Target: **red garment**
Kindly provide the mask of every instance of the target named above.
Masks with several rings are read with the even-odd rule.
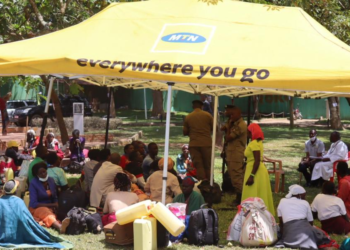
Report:
[[[339,186],[338,197],[342,199],[344,202],[346,208],[347,214],[349,217],[350,219],[350,176],[345,176],[339,180]]]
[[[344,217],[342,216],[338,216],[325,220],[321,221],[322,229],[323,230],[327,232],[329,234],[341,234],[339,235],[348,234],[350,231],[350,222],[346,221]]]
[[[102,217],[102,222],[103,226],[105,226],[110,223],[117,221],[115,214],[116,213],[109,213],[111,214],[107,214]]]
[[[12,168],[13,172],[17,171],[17,167],[14,162],[11,158],[9,158],[9,162],[7,162],[7,163],[3,161],[1,162],[0,163],[0,173],[2,174],[4,173],[4,169],[7,168]]]
[[[65,158],[64,157],[64,154],[60,148],[59,147],[59,142],[57,142],[59,141],[55,142],[53,150],[54,149],[56,152],[57,156],[61,159]],[[45,143],[45,147],[49,148],[48,147],[48,144],[46,140],[45,139],[44,145]]]
[[[0,97],[0,110],[2,110],[6,109],[6,103],[3,98]]]
[[[129,162],[130,164],[130,162],[127,156],[126,155],[122,155],[121,158],[120,162],[120,166],[124,169]]]
[[[40,137],[36,137],[36,138],[32,145],[31,144],[31,148],[36,147],[39,145],[40,141]]]
[[[248,127],[248,130],[251,132],[252,136],[252,140],[254,140],[259,139],[264,140],[264,136],[263,131],[262,131],[260,126],[259,125],[255,123],[251,123]]]

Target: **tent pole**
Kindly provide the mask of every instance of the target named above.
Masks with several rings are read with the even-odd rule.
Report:
[[[112,93],[112,87],[110,87],[109,90],[108,102],[107,115],[107,122],[106,126],[105,139],[105,145],[104,147],[106,150],[107,146],[109,132],[109,128],[110,114],[111,99]]]
[[[167,83],[168,85],[167,104],[166,123],[165,142],[164,155],[164,159],[163,178],[162,197],[162,202],[165,206],[166,202],[166,191],[167,183],[168,169],[168,165],[169,145],[170,126],[171,110],[172,91],[172,87],[174,84],[173,82],[169,82]]]
[[[218,106],[218,96],[215,95],[214,100],[214,112],[213,110],[214,115],[213,120],[213,127],[212,144],[211,161],[211,170],[210,181],[210,185],[213,186],[214,178],[214,173],[215,155],[216,135],[217,129],[217,124]]]
[[[40,137],[39,145],[42,145],[43,140],[48,117],[49,107],[53,85],[55,78],[56,77],[51,77],[50,79],[48,92],[47,94],[47,98],[45,106],[44,115],[41,128]]]
[[[248,106],[247,115],[248,113],[247,118],[247,125],[250,125],[251,122],[250,118],[251,112],[251,96],[249,96],[248,99]]]
[[[144,102],[145,116],[146,121],[147,119],[147,104],[146,93],[146,89],[144,89]]]

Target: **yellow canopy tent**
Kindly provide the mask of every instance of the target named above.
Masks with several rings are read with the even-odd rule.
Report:
[[[152,0],[150,1],[112,4],[104,10],[81,24],[43,36],[0,46],[0,76],[17,75],[50,75],[73,78],[80,78],[104,86],[129,85],[137,80],[140,87],[159,88],[161,83],[176,83],[175,88],[196,93],[205,92],[215,94],[216,104],[218,95],[233,94],[246,96],[262,93],[273,93],[308,96],[308,91],[317,91],[313,96],[323,97],[340,93],[344,95],[350,94],[350,48],[334,36],[300,8],[282,7],[246,3],[228,0],[217,1],[207,0]],[[164,156],[168,156],[170,111],[172,84],[169,84],[167,124]]]

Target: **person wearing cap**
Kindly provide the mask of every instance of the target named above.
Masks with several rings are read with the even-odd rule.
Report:
[[[305,200],[306,192],[304,188],[296,184],[289,187],[289,192],[286,196],[286,198],[282,198],[278,206],[277,213],[279,218],[281,235],[282,235],[281,239],[277,242],[276,247],[282,247],[308,249],[318,249],[318,246],[331,243],[329,239],[320,229],[313,227],[313,217],[309,203]]]
[[[39,145],[40,141],[40,137],[37,137],[35,131],[31,129],[27,131],[27,136],[26,147],[24,148],[24,152],[26,152],[30,154],[32,154],[38,145]]]
[[[330,234],[350,234],[350,224],[346,209],[343,200],[336,196],[336,191],[334,183],[329,181],[325,181],[322,186],[322,193],[317,195],[314,199],[311,205],[311,209],[313,213],[314,217],[319,219],[321,223],[323,230]]]
[[[63,240],[53,236],[36,222],[26,206],[23,200],[14,195],[18,187],[18,182],[14,180],[10,180],[5,183],[3,190],[5,195],[0,198],[0,246],[5,248],[14,245],[16,248],[23,244],[27,247],[35,248],[42,247],[60,249],[65,247],[57,242],[59,241]]]
[[[209,113],[202,110],[203,104],[200,100],[194,100],[192,103],[193,108],[193,112],[186,116],[183,127],[183,136],[189,136],[190,139],[189,144],[189,150],[190,150],[194,166],[197,171],[197,179],[201,180],[210,179],[211,175],[211,159],[212,141],[211,134],[213,130],[213,117]]]
[[[183,193],[178,195],[173,199],[173,203],[186,203],[186,215],[191,215],[192,212],[198,210],[205,202],[203,196],[199,193],[195,191],[193,191],[194,186],[197,181],[197,180],[192,177],[188,176],[183,179],[181,187]]]
[[[116,173],[114,180],[114,191],[107,194],[103,210],[104,215],[102,218],[102,222],[104,226],[115,221],[116,221],[115,213],[119,210],[139,202],[138,196],[134,192],[130,192],[131,186],[131,182],[128,176],[124,173]]]
[[[7,146],[5,153],[6,156],[12,158],[16,166],[21,166],[24,159],[25,160],[29,160],[33,159],[32,155],[24,154],[19,153],[19,145],[17,141],[11,140],[12,141],[8,141]]]
[[[233,106],[226,109],[226,113],[230,114],[230,119],[225,128],[226,135],[225,136],[225,146],[226,144],[225,153],[225,158],[232,185],[236,193],[236,199],[234,202],[234,206],[239,205],[241,201],[242,195],[243,184],[244,176],[244,170],[243,166],[244,160],[244,152],[246,148],[247,138],[247,126],[241,115],[241,110],[237,107]]]
[[[159,160],[158,165],[160,170],[155,171],[147,180],[146,184],[144,189],[146,193],[150,193],[150,198],[151,200],[161,202],[162,200],[163,175],[164,163],[164,158],[163,158]],[[179,183],[179,182],[176,176],[168,173],[167,175],[166,188],[166,204],[170,203],[173,201],[173,197],[178,195],[182,193]],[[172,170],[174,167],[174,162],[169,156],[168,161],[168,171]]]
[[[47,147],[48,152],[52,152],[57,154],[57,156],[61,159],[63,159],[64,155],[64,154],[60,148],[59,141],[55,138],[54,133],[51,132],[47,134],[46,139],[44,143],[45,147]]]
[[[275,210],[271,188],[269,174],[263,162],[263,145],[264,135],[259,125],[255,123],[251,123],[248,127],[248,135],[251,140],[246,149],[243,155],[247,158],[247,162],[244,177],[242,197],[242,201],[250,197],[257,197],[261,198],[264,202],[268,211],[273,215],[275,215]]]

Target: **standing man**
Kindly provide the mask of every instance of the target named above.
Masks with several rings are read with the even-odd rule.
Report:
[[[325,151],[325,147],[323,142],[321,140],[317,139],[317,130],[313,129],[309,131],[309,140],[305,142],[305,149],[306,157],[302,159],[302,160],[299,165],[298,171],[302,173],[303,173],[304,176],[306,181],[306,186],[311,186],[311,176],[314,166],[315,165],[317,161],[316,157],[322,157]],[[310,169],[310,174],[308,170],[308,169]]]
[[[209,113],[213,116],[213,111],[211,107],[211,105],[208,99],[210,98],[206,95],[202,95],[201,98],[201,99],[203,103],[203,108],[202,106],[203,111],[205,111]]]
[[[8,102],[12,95],[11,91],[2,98],[0,96],[0,109],[2,121],[2,135],[5,136],[7,135],[7,126],[9,122],[9,117],[7,111],[7,100]]]
[[[211,134],[213,129],[213,117],[207,112],[202,110],[203,102],[199,100],[193,100],[192,105],[194,110],[185,119],[183,129],[183,136],[190,136],[189,148],[194,166],[197,170],[197,178],[200,180],[210,179],[211,158],[212,142]]]
[[[244,170],[243,166],[244,160],[244,152],[246,147],[247,139],[247,124],[243,120],[241,114],[241,110],[237,107],[233,106],[230,110],[231,115],[229,123],[230,124],[226,131],[225,142],[227,143],[226,150],[226,161],[231,179],[232,185],[235,189],[236,195],[236,200],[234,201],[234,205],[239,205],[241,201],[242,192],[244,176]]]

